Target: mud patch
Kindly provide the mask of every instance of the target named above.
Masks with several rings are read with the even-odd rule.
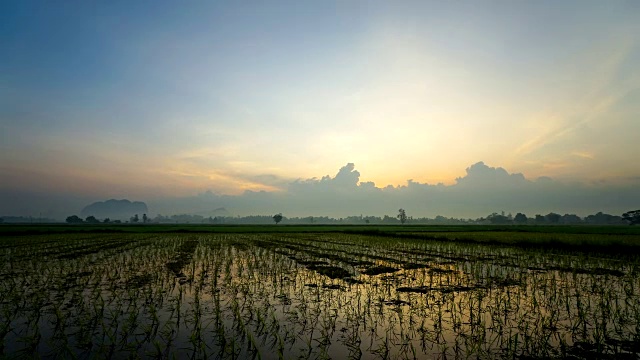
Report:
[[[343,289],[340,285],[334,284],[326,284],[321,287],[324,289],[337,290],[341,290]]]
[[[624,276],[624,272],[617,270],[602,268],[598,268],[586,269],[567,267],[554,266],[546,268],[549,270],[554,270],[562,272],[571,272],[576,274],[595,275],[608,275],[618,277]]]
[[[416,263],[408,263],[410,262],[403,264],[402,267],[403,269],[408,270],[418,269],[429,268],[429,267],[430,266]]]
[[[409,306],[411,305],[409,302],[397,299],[395,299],[393,300],[385,301],[384,304],[387,305],[392,306],[390,305],[398,306],[402,306],[404,305]]]
[[[186,277],[182,271],[185,266],[192,260],[193,254],[199,243],[197,240],[186,240],[177,250],[176,257],[172,260],[167,263],[167,267],[170,271],[174,273],[176,277],[182,278]]]
[[[342,268],[335,266],[317,265],[309,266],[308,269],[318,272],[319,274],[327,276],[332,279],[340,279],[349,277],[352,275],[348,271]]]
[[[454,292],[462,292],[469,291],[480,288],[482,287],[470,287],[466,286],[450,285],[452,286],[434,287],[425,286],[409,287],[400,287],[396,289],[397,292],[416,293],[425,294],[433,291],[442,293],[443,294]]]
[[[372,276],[382,274],[389,273],[393,273],[399,271],[399,270],[400,269],[386,266],[376,266],[362,271],[363,274]]]

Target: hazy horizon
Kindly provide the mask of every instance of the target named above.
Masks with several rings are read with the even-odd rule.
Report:
[[[411,217],[434,217],[438,215],[457,218],[478,218],[494,212],[516,213],[522,212],[531,217],[552,212],[563,214],[576,214],[583,217],[601,211],[615,215],[635,209],[640,202],[640,194],[635,184],[597,182],[587,183],[558,181],[548,177],[528,179],[521,173],[511,173],[500,167],[494,167],[478,162],[466,168],[464,176],[458,177],[453,185],[420,183],[409,179],[404,185],[379,187],[374,182],[361,180],[361,175],[353,163],[349,163],[339,169],[336,174],[291,181],[276,191],[256,191],[246,190],[243,194],[231,195],[207,191],[187,196],[140,198],[114,197],[134,201],[143,201],[148,205],[148,216],[184,214],[215,216],[220,208],[224,208],[228,216],[269,215],[281,212],[288,217],[327,216],[338,218],[357,215],[374,216],[395,216],[398,208],[404,208]],[[79,215],[86,205],[112,199],[96,196],[75,197],[65,198],[60,194],[14,193],[0,190],[0,215],[39,216],[61,220],[70,215]]]
[[[433,2],[429,1],[313,2],[202,2],[178,6],[166,0],[149,4],[122,2],[94,3],[71,1],[62,3],[27,1],[0,3],[0,215],[49,216],[59,219],[78,212],[88,204],[113,198],[146,201],[152,213],[203,213],[222,206],[235,215],[283,213],[294,216],[394,215],[400,206],[414,216],[479,217],[495,211],[588,214],[599,210],[617,215],[640,207],[640,163],[637,159],[640,130],[640,1]]]

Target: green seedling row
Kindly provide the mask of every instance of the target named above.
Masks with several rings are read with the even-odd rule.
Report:
[[[586,358],[591,359],[637,359],[640,351],[640,264],[636,257],[558,247],[512,246],[520,241],[569,241],[569,234],[532,233],[518,239],[518,233],[446,232],[426,234],[403,231],[404,236],[382,233],[307,232],[301,233],[78,233],[6,236],[0,239],[0,358],[41,358],[118,359],[122,358],[263,359],[433,359],[503,358],[512,359]],[[606,235],[586,234],[592,243],[612,241]]]

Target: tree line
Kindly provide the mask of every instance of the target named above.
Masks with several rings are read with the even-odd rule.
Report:
[[[89,224],[100,224],[98,223],[111,224],[109,223],[119,224],[123,223],[120,219],[112,220],[109,218],[105,218],[101,220],[98,219],[94,216],[88,216],[84,219],[83,219],[76,215],[71,215],[66,218],[65,222],[71,224],[80,224],[84,223]],[[125,223],[138,223],[142,221],[142,223],[149,223],[150,219],[146,216],[148,215],[143,213],[142,220],[139,218],[138,214],[133,215],[135,216],[130,217],[129,221],[125,221]]]
[[[159,215],[151,219],[144,213],[141,218],[136,214],[127,221],[104,219],[98,219],[93,216],[89,216],[83,219],[75,215],[67,217],[66,222],[70,224],[126,223],[135,224],[141,223],[166,224],[270,224],[274,223],[293,224],[394,224],[450,225],[578,225],[582,224],[591,225],[631,225],[640,224],[640,210],[626,212],[620,216],[608,214],[601,212],[583,217],[573,214],[560,214],[552,212],[545,215],[539,214],[530,217],[523,213],[519,213],[515,215],[495,212],[483,217],[472,219],[468,219],[439,216],[433,218],[409,216],[406,210],[401,208],[396,216],[352,216],[337,218],[325,216],[291,217],[286,217],[280,213],[273,215],[253,215],[241,217],[222,216],[208,217],[197,215],[183,214],[167,216]]]

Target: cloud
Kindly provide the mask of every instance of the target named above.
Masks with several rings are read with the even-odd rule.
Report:
[[[128,199],[146,201],[150,214],[178,214],[182,213],[215,216],[217,208],[225,208],[231,215],[266,215],[281,212],[287,216],[323,216],[344,217],[352,215],[394,215],[400,207],[406,209],[409,215],[417,217],[442,215],[450,217],[475,218],[495,212],[523,212],[530,216],[552,212],[563,213],[575,213],[583,216],[601,211],[618,215],[636,207],[640,200],[640,179],[628,177],[622,182],[592,182],[588,184],[576,182],[569,183],[542,176],[531,181],[519,173],[510,173],[502,167],[491,167],[482,162],[478,162],[468,167],[464,176],[460,177],[451,185],[421,183],[411,180],[400,186],[377,187],[374,182],[360,182],[360,172],[355,169],[355,164],[349,163],[339,169],[335,175],[289,181],[274,175],[264,175],[248,176],[254,181],[279,187],[279,191],[249,190],[237,195],[221,195],[207,190],[195,196],[169,197],[150,199]],[[52,196],[8,193],[0,193],[0,215],[33,215],[45,207],[47,216],[53,216],[61,219],[80,210],[80,199],[73,197],[66,205],[62,196]],[[85,205],[96,200],[87,198]],[[20,208],[10,205],[20,203]]]
[[[462,187],[470,186],[471,187],[475,187],[516,186],[524,184],[526,181],[523,175],[519,173],[515,174],[510,174],[504,169],[500,167],[496,168],[485,165],[484,162],[479,162],[474,164],[466,169],[466,176],[457,178],[456,181],[456,185]]]
[[[392,215],[402,206],[413,216],[430,216],[441,215],[459,217],[478,217],[497,211],[524,212],[530,215],[547,213],[551,211],[562,213],[575,213],[585,215],[601,211],[617,214],[634,207],[640,200],[640,191],[636,190],[639,182],[622,184],[563,182],[547,177],[540,177],[534,180],[527,179],[521,173],[510,173],[502,167],[491,167],[481,161],[468,167],[465,176],[457,178],[454,185],[430,184],[408,180],[406,185],[378,187],[372,182],[360,182],[360,172],[355,169],[355,164],[349,163],[339,169],[336,175],[318,178],[298,179],[289,183],[283,191],[276,192],[264,191],[247,191],[240,196],[217,196],[210,194],[163,205],[168,209],[162,213],[171,213],[170,208],[180,204],[183,211],[191,209],[206,216],[206,209],[214,209],[222,206],[237,215],[283,213],[290,216],[328,215],[338,217],[362,214],[381,215]]]
[[[548,87],[549,94],[554,94],[544,102],[546,108],[532,117],[529,122],[530,132],[513,153],[516,158],[539,159],[559,158],[564,156],[588,159],[615,157],[612,149],[598,145],[604,134],[614,130],[621,143],[628,143],[616,129],[618,123],[634,124],[637,112],[637,102],[629,99],[640,85],[640,80],[635,65],[640,57],[638,38],[630,35],[637,27],[637,23],[630,28],[623,24],[610,27],[610,33],[603,33],[594,41],[572,55],[572,61],[566,63],[571,65],[565,71],[553,78],[565,77],[563,85],[556,87],[562,91]],[[580,151],[573,152],[564,147],[591,147],[590,152]],[[570,159],[564,168],[572,166]]]
[[[575,151],[570,154],[579,158],[588,159],[594,159],[595,157],[595,155],[589,152],[583,151]]]
[[[333,178],[328,175],[324,176],[320,179],[314,178],[304,180],[299,179],[290,184],[289,189],[290,191],[299,193],[320,190],[340,191],[357,189],[360,177],[360,173],[355,168],[355,164],[351,163],[348,163],[340,169],[336,175]]]

